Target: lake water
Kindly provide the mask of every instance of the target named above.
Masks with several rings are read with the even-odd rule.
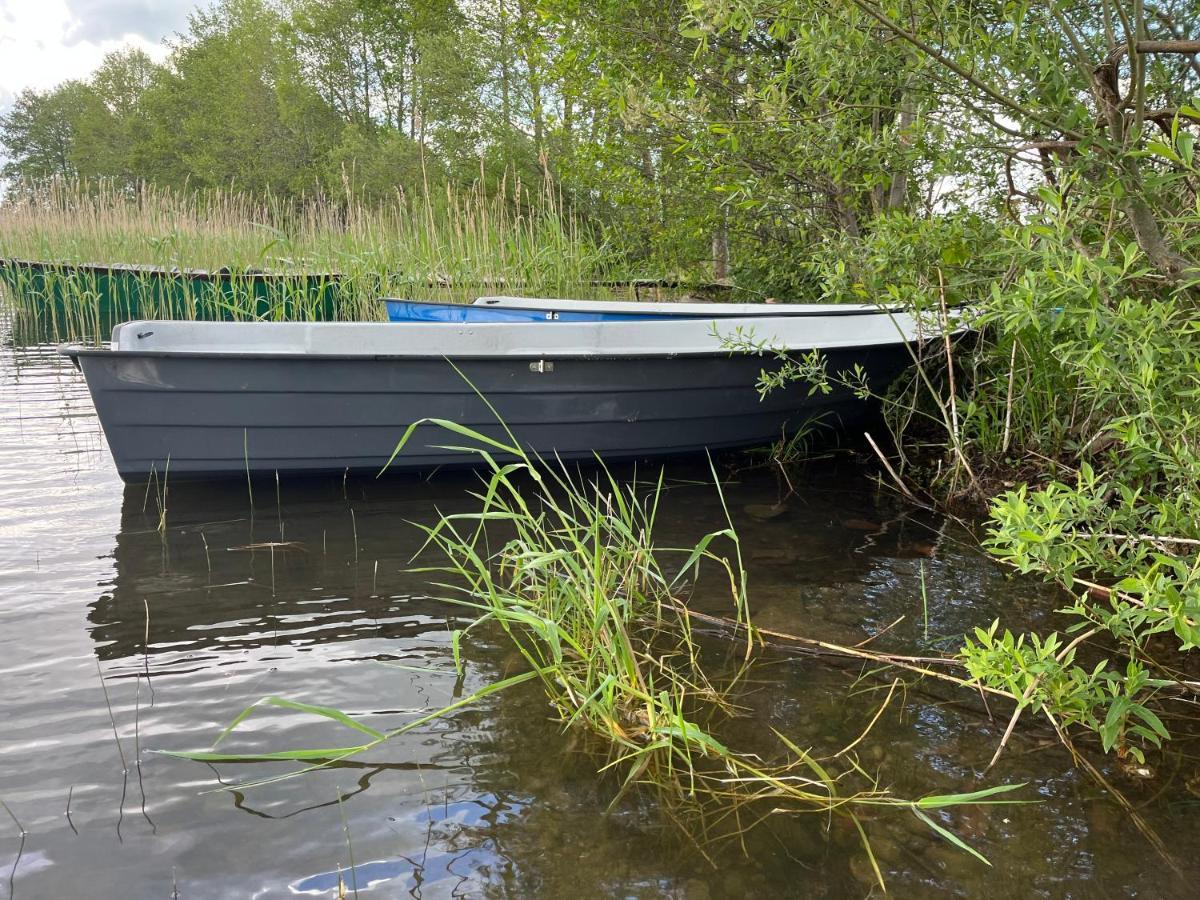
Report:
[[[844,897],[871,893],[871,872],[854,835],[817,817],[775,820],[749,834],[745,846],[708,847],[709,861],[665,821],[651,797],[634,795],[607,811],[617,786],[558,722],[535,684],[503,692],[405,735],[351,764],[240,792],[235,784],[283,771],[275,764],[205,766],[154,752],[206,748],[241,709],[267,694],[337,707],[378,728],[393,728],[520,668],[518,658],[486,633],[464,645],[467,676],[456,683],[449,634],[461,615],[423,577],[405,571],[421,537],[411,522],[470,507],[471,475],[256,485],[253,506],[245,484],[171,485],[165,495],[120,484],[80,375],[47,344],[14,339],[11,322],[0,317],[0,796],[27,834],[0,808],[0,891],[18,898],[335,897],[339,878],[364,897]],[[1140,782],[1095,758],[1174,852],[1175,874],[1116,802],[1096,786],[1042,728],[1020,728],[998,768],[981,778],[1009,711],[991,720],[978,696],[914,684],[888,708],[859,750],[863,764],[904,797],[1027,781],[1017,796],[1036,803],[957,810],[941,819],[993,861],[992,869],[941,841],[911,815],[888,811],[867,823],[891,889],[897,896],[1191,897],[1200,871],[1196,758],[1186,753],[1151,761],[1158,777]],[[751,607],[760,626],[845,643],[861,642],[903,618],[870,646],[910,653],[953,651],[958,635],[999,615],[1015,627],[1052,627],[1061,596],[1034,581],[1014,580],[980,554],[960,525],[898,503],[847,462],[824,461],[799,470],[790,499],[770,470],[727,472],[726,494],[749,558]],[[772,726],[819,753],[833,753],[860,734],[878,707],[891,677],[772,651],[758,665],[739,730],[765,735]],[[720,505],[702,464],[670,465],[659,544],[681,545],[722,524]],[[272,709],[247,720],[228,745],[248,752],[345,744],[346,732],[295,713]],[[721,584],[707,581],[696,604],[721,612]]]

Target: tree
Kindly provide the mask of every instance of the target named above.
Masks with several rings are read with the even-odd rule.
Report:
[[[86,83],[70,80],[45,94],[26,89],[18,96],[9,114],[0,118],[0,141],[11,158],[0,170],[0,177],[17,180],[53,176],[73,176],[76,172],[73,151],[78,122],[85,109],[96,101]]]
[[[1179,248],[1188,235],[1170,233],[1182,212],[1194,206],[1194,197],[1181,178],[1183,170],[1153,148],[1162,137],[1191,132],[1200,116],[1186,105],[1200,84],[1200,69],[1194,61],[1200,42],[1180,37],[1195,32],[1193,5],[1150,7],[1140,1],[1127,10],[1122,4],[1081,4],[1056,0],[1040,4],[974,3],[967,6],[947,0],[915,0],[886,8],[871,0],[851,0],[827,11],[808,0],[766,5],[738,0],[706,5],[706,14],[724,31],[765,14],[786,24],[816,18],[843,25],[865,21],[879,35],[878,42],[897,46],[925,72],[923,93],[932,98],[931,111],[953,124],[936,155],[966,174],[964,146],[990,145],[999,163],[988,170],[1002,171],[1009,201],[1041,202],[1014,174],[1022,165],[1053,190],[1067,183],[1075,186],[1077,200],[1093,213],[1094,234],[1112,235],[1106,219],[1115,205],[1125,230],[1163,278],[1178,284],[1196,263]]]
[[[362,126],[378,124],[397,128],[404,119],[406,64],[412,37],[403,7],[371,0],[335,0],[331,2],[301,0],[291,8],[287,29],[293,41],[304,76],[346,122]]]
[[[190,181],[199,185],[234,186],[254,193],[269,190],[284,193],[309,189],[317,184],[320,158],[335,144],[340,127],[335,113],[301,77],[300,65],[283,37],[281,18],[259,0],[226,0],[223,4],[192,14],[187,34],[176,47],[166,72],[147,92],[145,100],[152,131],[149,141],[153,158],[148,167],[168,182]]]
[[[70,154],[77,174],[87,177],[102,177],[131,185],[152,175],[146,157],[148,123],[142,98],[161,75],[162,69],[139,49],[110,53],[88,82],[90,100],[78,110]]]

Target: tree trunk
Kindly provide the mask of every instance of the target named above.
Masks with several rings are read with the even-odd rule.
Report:
[[[903,210],[907,208],[909,171],[908,166],[908,161],[904,160],[897,171],[893,175],[888,196],[887,205],[887,210]],[[915,121],[915,104],[911,97],[907,95],[902,102],[898,123],[900,143],[902,148],[906,150],[911,147],[912,141],[911,129]]]
[[[518,0],[518,12],[521,22],[521,54],[525,63],[530,99],[530,111],[534,128],[535,152],[540,162],[545,165],[544,146],[544,115],[540,66],[534,39],[531,35],[536,35],[536,25],[530,22],[531,17],[536,19],[536,14],[529,9],[526,0]]]
[[[1123,210],[1138,245],[1161,275],[1174,283],[1186,270],[1194,268],[1194,264],[1177,251],[1162,232],[1157,216],[1147,200],[1137,160],[1125,149],[1126,123],[1123,100],[1120,93],[1118,68],[1120,56],[1114,53],[1093,71],[1092,85],[1099,112],[1106,123],[1113,153],[1117,157],[1112,161],[1125,193]]]
[[[418,91],[417,70],[417,53],[414,41],[410,46],[410,97],[409,136],[411,140],[416,140],[417,124]]]
[[[729,261],[728,222],[724,211],[722,211],[722,218],[712,237],[712,256],[713,276],[714,282],[726,282],[729,277]]]
[[[563,112],[562,119],[563,143],[566,150],[569,154],[573,144],[574,110],[574,101],[572,96],[564,91],[563,98]]]
[[[501,74],[501,99],[503,126],[504,156],[506,169],[510,163],[512,117],[511,108],[511,74],[510,47],[507,10],[504,0],[499,0],[498,6],[499,18],[499,43]]]
[[[364,125],[369,125],[372,121],[371,90],[371,73],[370,58],[367,45],[366,35],[362,33],[360,45],[362,65],[364,107]]]

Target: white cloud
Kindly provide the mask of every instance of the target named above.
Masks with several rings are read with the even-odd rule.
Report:
[[[4,111],[20,91],[29,88],[44,90],[67,80],[85,77],[97,68],[108,53],[126,47],[140,48],[159,62],[167,57],[168,49],[162,40],[182,25],[193,2],[177,0],[132,2],[119,0],[108,4],[96,2],[69,3],[65,0],[0,0],[0,112]]]

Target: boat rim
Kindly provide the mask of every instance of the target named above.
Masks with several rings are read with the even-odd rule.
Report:
[[[799,303],[786,302],[778,303],[757,302],[695,301],[594,300],[566,298],[536,298],[506,295],[480,296],[466,306],[477,308],[493,308],[511,310],[561,311],[669,313],[682,318],[702,318],[718,312],[724,318],[734,318],[743,315],[766,318],[793,318],[822,316],[839,317],[904,314],[909,311],[899,304]],[[442,301],[406,300],[402,298],[383,297],[382,302],[414,303],[444,306],[453,305]],[[962,304],[950,307],[951,312],[960,310],[968,305]]]
[[[716,348],[709,350],[692,350],[633,353],[583,353],[559,350],[521,351],[510,353],[398,354],[354,354],[253,351],[177,350],[126,350],[67,343],[58,345],[55,351],[71,359],[85,357],[195,359],[229,359],[363,361],[438,361],[475,360],[500,361],[650,360],[705,357],[730,358],[761,358],[765,365],[770,359],[765,356]],[[827,345],[822,347],[800,347],[783,350],[789,355],[803,354],[817,350],[823,352],[890,350],[899,347],[912,347],[922,341],[898,339],[888,343]],[[929,336],[923,340],[932,340],[936,336]]]

